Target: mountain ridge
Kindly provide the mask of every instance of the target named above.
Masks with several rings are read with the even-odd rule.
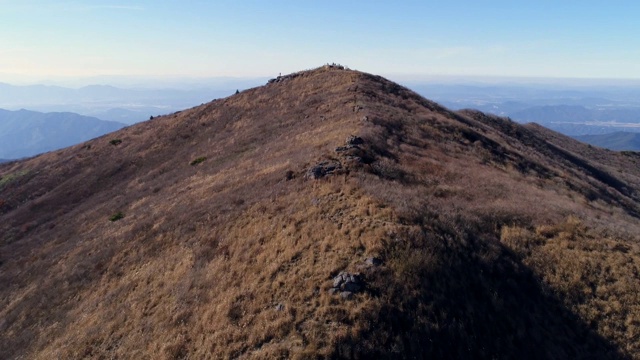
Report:
[[[637,220],[640,179],[637,156],[595,149],[535,125],[524,126],[475,111],[451,111],[381,77],[332,65],[272,79],[267,85],[126,128],[81,144],[23,161],[0,165],[0,295],[2,300],[0,353],[1,357],[60,358],[94,357],[237,358],[396,358],[595,357],[608,358],[638,357],[639,349],[634,341],[638,286],[632,271],[638,263]]]

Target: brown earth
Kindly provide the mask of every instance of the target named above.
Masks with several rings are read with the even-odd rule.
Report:
[[[45,359],[112,358],[151,359],[260,358],[534,358],[557,359],[592,358],[640,358],[640,252],[639,241],[640,155],[609,151],[585,145],[534,124],[524,125],[474,111],[453,112],[383,78],[332,65],[275,79],[268,84],[188,110],[141,123],[79,145],[26,160],[0,165],[0,359]],[[359,289],[341,294],[332,289],[335,276],[344,271],[359,275]]]

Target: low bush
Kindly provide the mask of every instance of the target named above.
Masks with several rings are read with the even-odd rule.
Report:
[[[28,171],[24,170],[2,176],[0,176],[0,189],[18,179],[28,174]]]
[[[190,162],[191,167],[192,166],[194,166],[203,162],[208,158],[204,157],[199,157]]]
[[[112,222],[114,222],[122,219],[126,216],[121,212],[120,211],[110,216],[109,220]]]

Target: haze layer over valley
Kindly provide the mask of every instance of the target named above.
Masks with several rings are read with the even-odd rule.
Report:
[[[263,79],[219,79],[203,79],[198,81],[186,79],[168,82],[153,81],[148,79],[130,80],[124,83],[125,87],[119,87],[112,85],[89,85],[77,88],[41,84],[20,86],[0,83],[0,108],[11,110],[25,109],[43,112],[71,112],[104,120],[131,124],[149,119],[150,117],[167,114],[233,94],[236,90],[254,86],[265,80]],[[114,77],[99,79],[115,83],[124,81]],[[95,79],[86,79],[83,81],[95,81]]]
[[[640,132],[640,82],[607,80],[566,79],[478,79],[474,81],[472,78],[462,79],[457,78],[445,83],[432,80],[426,83],[407,80],[407,85],[424,96],[431,98],[454,110],[470,108],[502,116],[507,116],[520,123],[534,122],[564,134],[572,136],[605,134],[622,131],[633,132]]]

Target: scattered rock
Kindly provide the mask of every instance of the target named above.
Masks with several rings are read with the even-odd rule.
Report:
[[[288,170],[285,175],[285,179],[288,181],[294,179],[295,177],[295,173],[293,171],[289,170]]]
[[[362,157],[356,156],[347,156],[346,155],[345,160],[350,161],[357,163],[364,163],[364,161]]]
[[[353,274],[346,272],[340,272],[333,280],[333,286],[328,292],[333,295],[338,294],[344,299],[350,299],[354,294],[359,292],[364,289],[364,283],[359,274]]]
[[[341,168],[341,164],[337,162],[321,162],[311,168],[307,172],[307,178],[315,179],[319,179],[332,173]]]
[[[364,144],[364,140],[360,137],[351,134],[346,140],[344,146],[340,146],[334,149],[336,152],[341,153],[342,158],[351,163],[355,162],[358,163],[363,163],[366,156],[366,151],[359,146],[360,145]],[[317,164],[308,170],[305,176],[306,178],[315,179],[319,179],[333,173],[338,170],[343,168],[342,163],[338,161],[325,161]]]
[[[357,282],[348,281],[343,285],[343,289],[346,291],[353,292],[359,292],[361,289],[362,288],[361,283]]]
[[[365,259],[365,264],[371,266],[379,266],[383,263],[381,259],[374,257],[370,257]]]
[[[323,66],[323,68],[328,69],[333,69],[344,70],[345,68],[345,67],[339,64],[333,63],[331,64],[327,64]]]
[[[360,137],[352,135],[346,139],[346,142],[347,146],[355,146],[364,144],[364,140]]]
[[[294,73],[286,75],[279,75],[278,77],[268,80],[268,84],[276,83],[285,82],[292,79],[297,77],[303,75],[304,72],[296,72],[298,73]]]
[[[346,145],[338,147],[334,150],[337,152],[343,152],[347,151],[351,149],[360,149],[359,145],[360,145],[364,144],[364,140],[360,137],[352,135],[346,139],[345,144]]]

